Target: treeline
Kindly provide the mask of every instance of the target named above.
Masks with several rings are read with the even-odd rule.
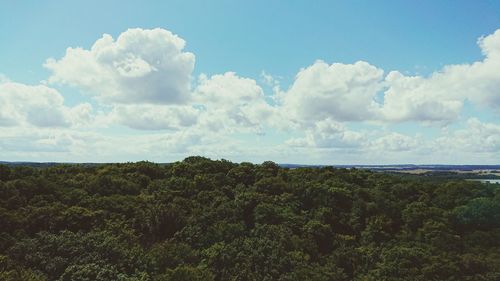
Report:
[[[147,162],[91,166],[71,165],[58,165],[46,168],[14,167],[0,165],[0,280],[257,280],[493,280],[500,280],[500,185],[461,181],[433,180],[391,175],[355,169],[324,168],[281,168],[273,162],[265,162],[260,165],[245,163],[238,164],[199,157],[190,157],[181,162],[163,166]]]

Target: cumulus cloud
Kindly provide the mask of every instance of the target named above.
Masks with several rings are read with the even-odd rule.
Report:
[[[465,128],[456,130],[451,132],[447,132],[444,136],[437,138],[434,143],[440,150],[455,154],[456,151],[478,153],[495,153],[498,155],[500,152],[500,125],[491,123],[484,123],[476,118],[470,118],[467,122]]]
[[[491,108],[498,112],[500,107],[500,42],[500,30],[479,39],[478,44],[485,56],[483,60],[469,64],[449,65],[427,77],[405,75],[397,71],[391,71],[385,76],[381,69],[362,61],[351,64],[334,63],[330,65],[320,60],[299,71],[291,87],[280,94],[282,110],[298,122],[315,122],[329,118],[338,121],[361,121],[400,122],[413,121],[426,123],[445,124],[455,121],[460,116],[464,102],[468,100],[479,106]],[[382,98],[380,102],[376,101],[377,94]]]
[[[423,147],[423,141],[419,138],[398,133],[394,132],[390,132],[378,138],[377,138],[370,143],[371,149],[379,151],[406,151],[417,150]]]
[[[215,105],[219,105],[223,107],[229,107],[248,104],[263,98],[264,94],[262,88],[258,86],[255,80],[248,78],[239,77],[233,72],[225,72],[227,73],[214,75],[209,78],[205,75],[201,75],[199,79],[199,84],[196,90],[198,95],[198,100],[204,104],[207,104],[211,106]]]
[[[328,118],[340,121],[349,121],[373,119],[377,114],[378,106],[374,99],[376,94],[382,88],[383,71],[365,62],[361,61],[351,64],[346,64],[336,63],[329,65],[322,61],[317,61],[312,65],[299,71],[291,87],[287,92],[282,94],[282,103],[283,109],[299,122],[321,120]]]
[[[196,124],[200,111],[191,106],[172,106],[150,105],[116,105],[113,109],[109,117],[114,122],[134,129],[143,130],[162,130],[171,129],[169,130],[180,129],[192,126]]]
[[[410,136],[394,132],[380,131],[376,130],[368,131],[364,130],[360,131],[352,130],[342,123],[330,119],[326,119],[315,123],[314,126],[305,131],[305,136],[301,138],[292,138],[285,143],[293,147],[304,147],[326,149],[347,149],[350,151],[366,152],[375,151],[415,151],[425,146],[423,141],[420,137]]]
[[[383,109],[385,118],[391,121],[405,121],[412,120],[416,121],[449,122],[456,120],[460,113],[465,100],[469,100],[478,105],[491,108],[499,113],[500,107],[500,63],[500,29],[494,33],[479,39],[478,43],[485,57],[482,61],[475,62],[471,64],[451,65],[446,66],[440,71],[434,73],[428,77],[413,76],[405,76],[395,71],[388,74],[385,80],[389,89],[385,92]]]
[[[287,141],[287,144],[292,146],[303,147],[332,148],[359,148],[367,141],[366,137],[363,133],[349,130],[343,124],[329,119],[316,122],[313,127],[306,130],[304,138],[294,138]]]
[[[92,105],[88,103],[81,103],[73,107],[65,109],[66,116],[69,121],[73,126],[84,127],[92,125],[97,127],[99,125],[95,123],[95,119],[99,119],[100,115],[96,114],[93,109]]]
[[[276,77],[270,74],[265,71],[262,71],[260,75],[262,81],[265,85],[273,87],[273,88],[278,87],[279,87],[280,83],[279,79],[283,77]]]
[[[226,129],[230,128],[237,129],[239,128],[244,129],[249,128],[257,130],[262,127],[273,118],[274,108],[265,101],[264,93],[261,87],[252,79],[239,77],[233,72],[226,72],[228,73],[214,75],[210,77],[204,75],[200,76],[198,85],[195,91],[196,99],[204,109],[204,113],[201,121],[205,127],[215,130]]]
[[[137,28],[124,31],[115,41],[110,35],[105,34],[93,44],[89,50],[81,48],[68,48],[64,57],[58,60],[52,58],[47,60],[44,66],[52,72],[48,83],[59,83],[72,85],[85,89],[97,97],[99,101],[109,103],[138,104],[183,104],[189,99],[191,74],[194,67],[195,57],[192,53],[183,51],[185,44],[184,40],[171,32],[164,29],[158,29],[146,30]]]
[[[414,76],[405,76],[397,71],[393,71],[388,74],[385,80],[389,86],[388,90],[385,92],[382,110],[384,114],[383,118],[387,121],[395,122],[410,121],[417,121],[429,123],[447,123],[457,119],[461,111],[463,104],[463,97],[457,95],[456,86],[446,77],[438,78],[439,74],[435,74],[433,77],[426,79],[422,77]],[[447,86],[442,84],[449,84]]]
[[[30,157],[40,152],[42,156],[60,152],[74,158],[91,160],[97,154],[103,159],[127,160],[148,158],[160,160],[166,155],[186,156],[192,154],[200,154],[218,157],[245,155],[263,160],[272,157],[296,157],[299,161],[312,154],[328,163],[331,151],[349,161],[372,162],[406,159],[435,159],[439,162],[450,161],[459,152],[464,158],[482,154],[483,159],[498,159],[500,148],[500,125],[491,123],[484,123],[475,118],[469,119],[464,128],[451,131],[443,127],[440,137],[426,139],[417,132],[407,135],[390,131],[392,124],[411,122],[441,125],[462,120],[463,106],[467,101],[486,110],[500,111],[500,30],[477,41],[485,59],[473,63],[446,66],[428,76],[409,76],[397,71],[385,73],[382,69],[363,61],[348,64],[317,61],[299,71],[288,89],[282,90],[278,78],[262,71],[260,82],[273,92],[267,94],[256,80],[240,76],[233,72],[200,76],[191,88],[195,56],[185,50],[185,41],[169,31],[162,29],[129,29],[114,39],[108,34],[96,41],[90,49],[68,48],[62,59],[48,59],[44,66],[52,72],[47,83],[33,86],[12,82],[0,74],[0,151]],[[72,106],[65,105],[63,96],[54,88],[61,84],[72,85],[96,97],[89,103],[82,103]],[[353,130],[351,124],[362,124],[367,122],[372,125],[371,129]],[[108,134],[97,131],[98,126],[112,128]],[[124,130],[119,125],[138,130],[160,132],[136,132]],[[273,139],[255,137],[267,133],[275,134]],[[83,128],[91,130],[84,134]],[[306,154],[295,154],[298,150]]]
[[[484,55],[489,58],[498,58],[500,55],[500,29],[497,29],[494,33],[487,36],[483,36],[478,39],[478,44],[480,47]]]
[[[335,152],[337,157],[339,153],[363,155],[361,159],[351,158],[362,163],[397,163],[411,158],[414,163],[417,158],[419,162],[428,163],[484,163],[496,164],[500,155],[500,125],[493,123],[485,123],[476,118],[470,118],[463,128],[453,130],[443,129],[437,138],[425,138],[418,133],[413,135],[403,134],[391,131],[355,131],[348,129],[345,125],[332,121],[322,121],[312,129],[306,130],[304,138],[294,138],[287,141],[287,145],[292,148],[308,148],[308,152],[313,153],[323,150],[323,154],[315,153],[324,161],[333,156],[328,151]]]
[[[11,82],[0,83],[0,126],[16,126],[29,125],[39,127],[67,127],[73,124],[85,122],[90,116],[91,106],[88,104],[83,104],[73,107],[68,107],[64,105],[64,100],[61,94],[56,90],[43,85],[36,85],[34,86]]]
[[[9,160],[50,161],[77,162],[101,162],[110,161],[110,159],[121,159],[118,161],[126,161],[142,153],[143,157],[147,153],[151,154],[152,150],[148,149],[151,143],[158,140],[158,137],[150,136],[113,136],[105,135],[94,132],[86,132],[69,128],[42,128],[34,127],[28,130],[22,127],[10,127],[0,130],[0,151],[2,151],[2,160]],[[135,158],[139,160],[142,158]]]
[[[4,136],[3,134],[0,140],[0,149],[3,151],[7,151],[10,153],[40,153],[69,152],[71,151],[70,147],[72,143],[71,137],[62,135],[47,135],[43,136],[38,134],[34,135],[32,131],[29,135],[18,132],[13,136]]]

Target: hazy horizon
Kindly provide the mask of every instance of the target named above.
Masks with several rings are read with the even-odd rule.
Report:
[[[368,1],[287,1],[212,1],[105,1],[94,1],[54,1],[7,2],[0,4],[0,18],[2,50],[0,54],[0,160],[14,162],[105,163],[147,161],[166,163],[178,161],[192,155],[241,162],[261,163],[268,160],[283,164],[318,165],[395,165],[406,164],[429,165],[499,165],[500,154],[500,3],[492,1],[386,1],[377,3]]]
[[[500,164],[458,164],[436,163],[403,163],[381,164],[369,164],[357,163],[351,164],[347,163],[331,164],[315,164],[293,163],[287,163],[277,162],[270,160],[266,160],[262,162],[236,161],[234,163],[242,163],[246,162],[258,165],[268,161],[274,162],[279,165],[285,166],[289,165],[294,166],[315,166],[320,167],[325,166],[344,167],[348,167],[352,166],[361,167],[365,166],[367,167],[371,166],[375,167],[380,166],[380,167],[401,166],[430,167],[434,166],[438,167],[441,166],[460,167],[475,166],[477,167],[482,166],[495,167],[495,169],[500,166]],[[183,161],[185,159],[179,159],[169,162],[158,162],[146,160],[131,161],[115,162],[71,162],[69,161],[65,162],[43,161],[25,161],[21,160],[15,161],[10,161],[0,160],[0,164],[8,163],[15,164],[21,163],[36,164],[67,164],[71,165],[88,164],[113,164],[136,163],[145,161],[157,164],[170,164]],[[219,159],[208,159],[216,161],[221,160],[228,160],[223,158]]]

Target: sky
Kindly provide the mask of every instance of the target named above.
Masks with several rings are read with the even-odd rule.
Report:
[[[258,163],[269,160],[279,163],[316,164],[500,164],[500,1],[488,1],[164,1],[0,1],[0,161],[76,162],[177,161],[191,155]]]

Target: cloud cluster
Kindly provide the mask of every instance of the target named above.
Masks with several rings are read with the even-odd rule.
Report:
[[[387,75],[386,80],[388,88],[384,96],[384,112],[387,119],[393,121],[404,121],[408,120],[425,121],[442,121],[449,122],[457,119],[466,100],[470,101],[484,108],[490,108],[496,111],[500,110],[500,65],[500,29],[494,33],[479,39],[478,43],[485,57],[482,61],[478,61],[470,64],[452,65],[445,66],[442,70],[434,73],[426,78],[418,76],[405,76],[395,70]]]
[[[115,105],[108,117],[110,123],[114,123],[126,126],[133,129],[140,130],[177,130],[195,125],[198,121],[199,115],[199,110],[191,106],[174,105],[170,106],[163,106],[146,104],[144,105]]]
[[[244,130],[248,129],[258,131],[273,118],[274,108],[267,103],[265,99],[263,89],[252,79],[239,77],[233,72],[226,72],[228,73],[214,75],[210,77],[203,75],[200,77],[195,93],[196,99],[203,108],[203,117],[201,121],[204,127],[209,128],[214,131],[227,130]]]
[[[347,129],[345,125],[330,119],[325,119],[315,123],[313,127],[306,129],[304,138],[296,138],[290,139],[287,143],[293,146],[304,147],[333,148],[339,148],[343,149],[348,148],[358,148],[368,141],[367,137],[365,134]]]
[[[319,61],[299,71],[290,89],[280,95],[283,107],[290,116],[300,122],[324,120],[329,118],[338,121],[373,121],[393,123],[411,121],[426,123],[444,124],[458,120],[466,99],[480,106],[490,108],[498,112],[500,107],[500,30],[494,33],[479,39],[478,43],[485,57],[482,61],[478,61],[470,64],[452,65],[445,66],[439,71],[432,73],[429,77],[415,76],[407,76],[397,71],[391,71],[385,76],[382,70],[365,62],[360,61],[353,64],[346,64],[336,63],[329,65],[323,61]]]
[[[189,99],[191,74],[194,67],[195,57],[192,53],[184,52],[185,41],[179,37],[164,29],[158,29],[146,30],[137,28],[125,31],[115,41],[110,35],[105,34],[88,50],[81,48],[68,48],[64,57],[58,60],[52,58],[47,60],[44,66],[52,72],[48,82],[67,84],[82,88],[103,101],[127,104],[147,103],[154,104],[180,104],[185,102]]]
[[[375,96],[382,88],[383,70],[362,61],[357,62],[353,64],[346,64],[336,63],[329,65],[322,61],[317,61],[310,66],[299,71],[294,82],[288,91],[281,94],[281,100],[284,110],[293,118],[298,122],[304,122],[322,120],[330,118],[339,121],[358,121],[374,119],[378,118],[379,105],[375,101]]]
[[[475,153],[494,153],[498,156],[500,156],[500,125],[492,123],[484,123],[476,118],[470,118],[466,123],[465,128],[450,132],[436,139],[435,144],[440,150],[445,151],[451,154],[457,151],[467,151]]]
[[[482,122],[476,118],[469,119],[463,129],[448,131],[446,125],[459,121],[466,101],[484,110],[500,113],[500,30],[479,39],[478,44],[484,56],[483,60],[467,64],[446,66],[426,77],[405,75],[397,71],[387,72],[362,60],[351,64],[336,63],[330,64],[320,60],[300,70],[287,90],[282,90],[278,80],[263,71],[262,78],[267,86],[273,87],[273,93],[266,93],[256,80],[240,76],[233,72],[200,76],[195,81],[192,77],[195,55],[184,50],[186,44],[183,39],[167,30],[157,28],[151,30],[135,28],[125,31],[115,39],[105,34],[89,48],[68,48],[61,59],[48,59],[44,65],[51,73],[47,84],[29,85],[13,82],[0,74],[0,138],[0,151],[34,151],[45,152],[70,151],[75,155],[84,155],[90,151],[98,151],[105,156],[107,150],[123,145],[130,148],[120,148],[123,155],[153,155],[154,151],[166,151],[178,155],[187,155],[197,153],[223,156],[237,153],[277,157],[301,151],[331,151],[337,154],[359,154],[379,160],[381,150],[390,155],[400,153],[414,157],[425,157],[430,154],[449,157],[459,150],[464,155],[479,153],[493,159],[498,156],[500,149],[500,127],[496,124]],[[389,127],[402,122],[413,122],[416,126],[433,125],[443,129],[438,137],[427,139],[416,133],[407,135],[391,131]],[[56,89],[59,85],[70,85],[91,96],[92,102],[69,106],[65,104],[63,95]],[[241,141],[242,135],[249,134],[253,141],[267,133],[279,134],[280,144],[271,139],[266,147],[252,141]],[[372,129],[352,130],[351,124],[370,124]],[[109,128],[122,133],[103,133],[96,128]],[[319,157],[329,157],[329,153],[318,153]],[[127,135],[121,126],[131,129]],[[90,129],[89,133],[82,133],[82,128]],[[30,127],[32,134],[24,133]]]
[[[64,100],[61,94],[56,90],[43,85],[32,86],[13,82],[0,83],[0,127],[17,126],[54,127],[67,127],[71,125],[77,125],[91,121],[92,109],[91,104],[83,103],[73,107],[64,106]]]

